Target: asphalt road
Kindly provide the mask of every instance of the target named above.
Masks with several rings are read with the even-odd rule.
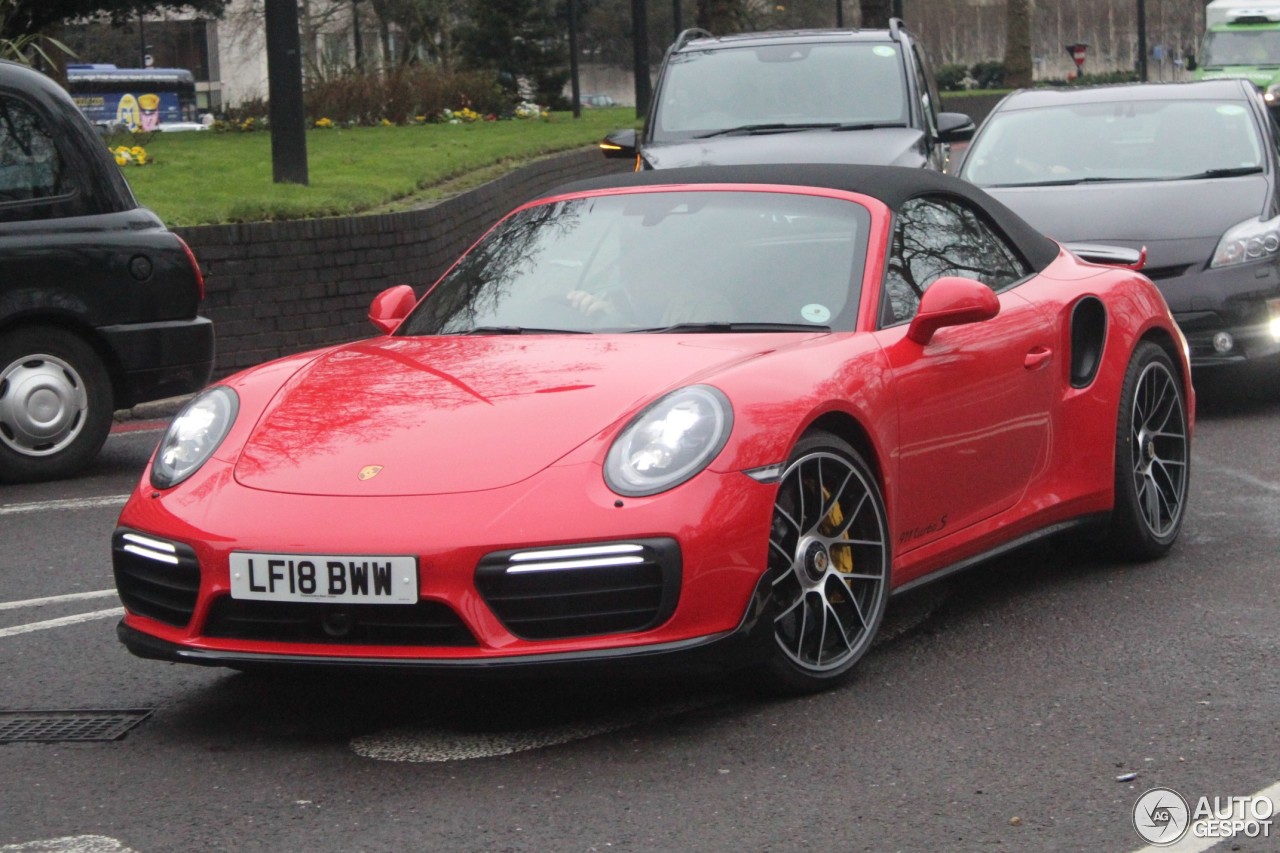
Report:
[[[848,688],[800,700],[762,699],[727,683],[698,680],[439,682],[404,677],[279,679],[134,659],[114,639],[119,604],[112,591],[108,540],[119,509],[158,437],[157,425],[135,420],[113,436],[93,470],[75,481],[0,489],[0,712],[23,711],[42,724],[68,709],[151,712],[118,741],[0,744],[0,851],[590,851],[893,851],[1137,851],[1146,845],[1133,826],[1134,805],[1148,788],[1168,786],[1189,800],[1271,791],[1280,778],[1280,699],[1277,547],[1280,536],[1280,381],[1204,376],[1195,446],[1190,510],[1180,543],[1166,559],[1126,566],[1101,553],[1042,545],[891,602],[885,634]],[[1278,850],[1280,841],[1239,836],[1212,850]],[[1209,841],[1190,840],[1177,850],[1211,850]],[[0,713],[0,731],[19,716]]]

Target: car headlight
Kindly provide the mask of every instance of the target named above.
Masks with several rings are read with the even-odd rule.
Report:
[[[723,448],[730,434],[733,418],[731,405],[723,393],[711,386],[695,385],[672,392],[653,403],[632,420],[610,447],[605,464],[606,483],[615,493],[633,497],[651,495],[667,490],[688,480],[706,467]]]
[[[1280,96],[1280,84],[1272,83],[1266,87],[1263,97],[1268,106],[1275,104]]]
[[[217,386],[202,393],[189,402],[172,421],[161,440],[153,461],[150,480],[154,487],[164,489],[174,486],[191,476],[211,457],[234,423],[238,410],[238,395],[226,386]]]
[[[1214,253],[1210,267],[1215,268],[1236,265],[1274,256],[1280,251],[1280,217],[1264,221],[1258,218],[1239,223],[1228,230],[1221,239]]]

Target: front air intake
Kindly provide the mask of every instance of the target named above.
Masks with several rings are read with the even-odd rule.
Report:
[[[664,622],[675,609],[680,587],[682,555],[674,539],[656,538],[639,540],[569,545],[547,548],[497,552],[484,557],[477,568],[476,585],[488,605],[509,631],[524,639],[545,640],[648,630]]]
[[[200,568],[194,549],[184,544],[122,528],[114,533],[112,541],[112,558],[117,590],[124,605],[129,612],[179,627],[187,626],[193,614],[200,585]]]

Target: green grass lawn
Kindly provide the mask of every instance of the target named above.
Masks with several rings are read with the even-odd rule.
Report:
[[[570,113],[553,113],[549,121],[521,120],[412,126],[314,130],[307,131],[309,186],[273,183],[270,135],[265,132],[237,133],[157,133],[141,141],[152,161],[144,166],[128,166],[123,171],[140,202],[155,211],[169,226],[304,218],[395,210],[472,186],[537,157],[591,145],[613,129],[636,125],[635,111],[629,108],[585,109],[576,121]]]

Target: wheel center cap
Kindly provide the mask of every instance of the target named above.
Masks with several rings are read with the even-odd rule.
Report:
[[[830,557],[825,547],[820,542],[811,542],[805,550],[804,567],[806,573],[812,581],[816,582],[821,580],[829,570],[831,564]]]

